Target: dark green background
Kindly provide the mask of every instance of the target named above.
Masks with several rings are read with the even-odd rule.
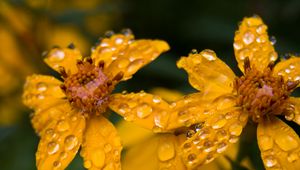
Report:
[[[165,40],[171,45],[171,50],[160,57],[155,61],[138,72],[130,81],[122,83],[117,90],[139,91],[142,90],[150,90],[151,88],[160,86],[179,90],[185,93],[194,91],[190,86],[187,80],[187,76],[185,72],[176,68],[176,62],[180,57],[188,54],[194,48],[200,51],[207,48],[212,49],[217,53],[217,55],[233,68],[236,74],[241,74],[237,68],[233,53],[233,49],[232,45],[235,31],[240,21],[246,16],[251,16],[256,14],[262,17],[269,28],[269,35],[274,35],[277,40],[275,47],[280,56],[286,53],[293,52],[300,52],[300,38],[299,34],[300,20],[300,0],[247,0],[243,1],[239,0],[226,1],[222,0],[197,1],[187,0],[183,1],[169,0],[125,0],[121,1],[113,1],[105,6],[97,8],[97,12],[106,12],[120,15],[120,19],[116,20],[113,30],[117,31],[123,28],[131,28],[135,34],[136,38],[156,38]],[[28,170],[35,169],[35,152],[38,142],[38,138],[31,127],[29,120],[29,112],[25,112],[22,120],[15,125],[0,128],[0,170]],[[42,15],[48,17],[55,22],[62,23],[72,23],[76,27],[81,28],[81,18],[86,13],[72,9],[67,9],[62,15],[54,15],[55,11],[44,9],[32,9],[21,0],[10,0],[13,5],[20,6],[33,11],[37,15]],[[239,159],[246,155],[250,156],[254,164],[257,169],[263,169],[256,143],[255,124],[250,124],[242,137],[242,145]],[[77,156],[68,169],[83,169],[82,166],[81,158]],[[82,32],[89,38],[91,42],[96,42],[98,37],[93,37],[89,33],[82,29]],[[290,123],[299,134],[300,131],[294,123]],[[44,68],[43,73],[53,74],[54,73]],[[235,169],[243,169],[238,167],[238,162],[233,162]],[[37,62],[41,64],[42,60]]]

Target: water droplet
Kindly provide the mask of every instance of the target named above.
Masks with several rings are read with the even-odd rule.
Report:
[[[236,136],[230,136],[229,141],[231,143],[236,143],[238,141],[238,137]]]
[[[55,168],[59,168],[61,166],[61,162],[57,161],[54,161],[53,166]]]
[[[78,140],[77,137],[74,136],[74,135],[70,135],[66,137],[64,143],[65,143],[65,147],[67,150],[71,150],[78,144]]]
[[[140,118],[145,118],[151,114],[152,112],[152,107],[146,103],[142,104],[137,107],[137,116]]]
[[[229,128],[229,131],[231,135],[238,136],[241,134],[243,127],[240,123],[236,123],[232,124]]]
[[[45,96],[41,94],[37,94],[36,98],[37,96],[37,99],[41,100],[45,98]]]
[[[144,63],[144,60],[142,59],[135,59],[137,60],[131,61],[132,62],[128,65],[127,70],[128,73],[133,73],[137,71]]]
[[[156,133],[162,132],[162,128],[156,125],[154,126],[153,126],[152,130],[155,134]]]
[[[298,147],[298,143],[296,139],[293,137],[285,133],[278,133],[275,138],[275,142],[281,149],[285,151],[289,151],[294,149]]]
[[[272,156],[267,156],[263,158],[264,163],[266,167],[270,168],[275,166],[277,164],[277,160]]]
[[[195,139],[193,141],[193,142],[195,145],[199,144],[201,140],[199,136],[195,137]]]
[[[259,136],[258,139],[258,143],[262,151],[265,151],[273,148],[273,139],[268,136],[264,135],[265,136]]]
[[[277,41],[275,36],[271,36],[270,39],[270,41],[272,45],[276,44],[276,40]]]
[[[252,54],[253,55],[251,51],[247,48],[240,50],[239,54],[239,58],[242,60],[243,60],[247,57],[252,58]]]
[[[290,163],[294,162],[299,159],[299,157],[297,153],[293,153],[289,154],[287,158],[288,162],[290,162]]]
[[[190,53],[193,54],[198,54],[198,53],[197,49],[192,49]]]
[[[285,114],[285,119],[289,121],[291,121],[295,118],[295,114],[294,113],[290,113],[286,115]]]
[[[66,152],[62,152],[60,155],[60,160],[63,160],[67,158],[67,153]]]
[[[291,70],[287,68],[286,70],[285,68],[285,71],[288,75],[291,71]]]
[[[206,140],[203,145],[204,147],[204,151],[206,152],[210,152],[215,149],[214,146],[213,142],[208,140]]]
[[[269,57],[271,61],[276,61],[277,57],[277,53],[273,51],[269,53]]]
[[[122,40],[124,39],[119,37],[115,39],[115,44],[122,44],[124,40]]]
[[[59,149],[59,144],[55,142],[51,141],[53,142],[50,142],[48,143],[47,148],[48,154],[50,154],[51,155],[56,153]]]
[[[193,130],[188,130],[186,134],[186,137],[191,138],[195,133],[195,131]]]
[[[41,82],[39,83],[37,83],[37,90],[41,92],[48,90],[47,89],[47,85],[45,83]]]
[[[185,143],[183,146],[184,150],[188,150],[191,149],[191,144],[189,143]]]
[[[114,31],[110,30],[108,31],[106,31],[104,35],[106,38],[109,38],[113,36],[114,35]]]
[[[267,27],[266,26],[262,24],[263,25],[259,25],[256,29],[256,31],[258,34],[262,34],[266,32]]]
[[[119,112],[123,114],[127,113],[129,109],[129,105],[125,103],[123,103],[118,106]]]
[[[213,153],[209,153],[206,158],[205,164],[206,162],[206,164],[210,162],[214,159]]]
[[[83,164],[86,169],[88,169],[92,167],[92,162],[90,160],[86,160],[86,162],[85,160]]]
[[[130,60],[124,59],[119,59],[118,62],[118,67],[121,69],[127,67],[130,62],[128,61]]]
[[[153,102],[156,103],[160,103],[161,101],[160,97],[156,96],[153,97]]]
[[[296,81],[300,80],[300,76],[296,76],[294,79],[294,81]]]
[[[159,160],[164,161],[165,161],[169,160],[175,156],[175,152],[174,143],[173,145],[172,141],[166,141],[162,143],[161,143],[158,148],[158,156]]]
[[[209,130],[207,129],[203,129],[199,132],[199,137],[202,139],[206,139],[204,138],[208,137],[209,133]]]
[[[91,160],[94,165],[99,168],[102,168],[104,166],[105,160],[105,154],[102,148],[98,148],[100,149],[93,150],[95,151],[91,153]]]
[[[242,112],[244,113],[241,113],[239,117],[239,121],[244,122],[246,122],[248,118],[248,114],[246,112]]]
[[[218,140],[222,140],[228,137],[227,132],[223,129],[219,129],[221,130],[217,131],[216,135]]]
[[[112,146],[109,144],[105,144],[104,147],[104,151],[107,153],[111,151],[112,150]]]
[[[217,60],[216,59],[214,51],[206,49],[207,50],[203,50],[200,54],[208,60],[211,61]]]
[[[202,129],[202,128],[204,124],[202,121],[201,123],[195,124],[194,129],[196,132],[197,132]]]
[[[235,50],[239,50],[243,48],[243,44],[240,42],[234,42],[234,44],[233,45]]]
[[[217,152],[220,153],[224,152],[227,148],[229,146],[225,143],[224,142],[220,143],[217,147]]]
[[[212,120],[212,128],[214,129],[218,129],[223,127],[227,122],[227,121],[224,116],[225,115],[220,115],[216,117]]]
[[[45,132],[45,135],[46,139],[50,140],[56,137],[56,134],[52,128],[49,128],[51,129],[47,129]]]
[[[247,45],[251,44],[254,40],[255,36],[254,34],[250,32],[246,32],[243,37],[243,42]]]
[[[196,154],[192,153],[193,154],[189,154],[187,158],[189,163],[192,163],[196,158],[197,157]]]
[[[64,120],[60,120],[59,122],[58,120],[57,129],[57,130],[62,132],[67,130],[71,127],[70,126],[68,122]]]
[[[55,62],[62,61],[64,59],[65,55],[64,51],[60,50],[55,50],[57,51],[53,52],[49,58],[50,61]]]

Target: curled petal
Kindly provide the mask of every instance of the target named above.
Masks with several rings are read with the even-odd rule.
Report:
[[[38,148],[36,155],[36,164],[38,170],[51,170],[56,169],[61,170],[65,169],[75,156],[82,142],[82,136],[85,126],[85,120],[83,116],[79,113],[73,111],[66,114],[60,117],[59,121],[52,121],[42,133],[41,131],[41,139],[39,143]]]
[[[114,126],[105,118],[101,116],[95,116],[90,118],[87,122],[87,127],[84,136],[81,153],[80,153],[84,160],[84,167],[88,169],[94,170],[109,169],[118,170],[116,169],[121,169],[120,161],[120,157],[122,148],[121,144],[120,139]]]
[[[60,86],[61,82],[53,77],[49,76],[39,75],[33,75],[28,77],[24,86],[23,100],[24,104],[33,109],[37,109],[44,108],[50,106],[59,99],[63,98],[65,95],[61,89]]]
[[[300,100],[299,98],[291,97],[289,99],[290,101],[292,112],[290,115],[286,115],[285,117],[287,120],[291,120],[295,122],[299,125],[300,125]]]
[[[222,154],[232,143],[236,143],[241,133],[243,128],[247,124],[248,115],[235,108],[232,108],[219,111],[211,115],[206,121],[201,128],[195,129],[192,135],[187,134],[187,138],[181,146],[181,153],[183,161],[188,168],[192,169],[200,165],[206,164],[210,162],[215,159],[218,155]]]
[[[81,53],[75,48],[53,48],[53,49],[49,51],[45,59],[44,60],[50,67],[58,72],[60,72],[60,67],[64,67],[67,73],[76,73],[77,71],[77,65],[76,67],[77,60],[83,59],[82,58]]]
[[[176,136],[172,134],[160,134],[162,135],[157,135],[143,142],[128,149],[128,150],[125,154],[123,159],[122,164],[124,170],[137,170],[141,169],[146,170],[162,169],[171,170],[182,170],[186,169],[180,157],[179,152],[179,148],[181,141],[185,138],[182,136]]]
[[[300,141],[298,136],[292,128],[276,117],[273,117],[269,120],[259,123],[257,131],[257,137],[262,159],[267,170],[280,169],[284,169],[295,170],[299,169],[300,165],[299,153],[300,151]]]
[[[283,76],[283,77],[287,82],[287,80],[294,81],[299,81],[300,79],[300,58],[295,56],[292,56],[292,57],[286,60],[283,60],[278,63],[274,68],[274,73],[275,75],[279,75]]]
[[[167,51],[169,49],[169,45],[166,42],[158,40],[134,40],[132,35],[127,35],[117,34],[109,38],[103,39],[100,44],[93,53],[92,56],[96,61],[96,63],[101,62],[99,61],[104,61],[104,72],[110,77],[116,76],[119,72],[123,72],[123,76],[122,80],[126,80],[131,78],[133,74],[139,70],[140,68],[149,63],[159,56],[163,52]]]
[[[231,69],[223,62],[217,57],[214,51],[208,50],[204,50],[198,54],[191,54],[187,57],[183,57],[177,62],[177,66],[186,70],[189,76],[189,82],[193,87],[207,95],[208,97],[215,96],[226,93],[231,92],[233,87],[233,83],[235,76]]]
[[[234,41],[234,48],[235,56],[239,66],[240,70],[244,72],[244,61],[247,56],[250,60],[251,66],[255,66],[258,70],[262,71],[267,67],[270,62],[274,62],[278,56],[274,48],[272,43],[269,38],[267,31],[267,26],[263,22],[261,18],[257,17],[252,17],[248,18],[244,18],[239,27],[238,31],[236,31]]]

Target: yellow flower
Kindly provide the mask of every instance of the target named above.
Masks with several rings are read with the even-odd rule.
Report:
[[[123,81],[130,79],[134,73],[143,66],[155,59],[161,53],[169,49],[168,44],[163,41],[155,40],[135,40],[130,31],[125,31],[124,34],[117,34],[103,39],[99,45],[92,52],[91,57],[83,58],[78,50],[72,45],[67,48],[55,48],[50,51],[45,59],[46,63],[61,74],[63,82],[60,81],[51,76],[35,75],[28,77],[26,82],[23,96],[23,100],[25,104],[35,110],[32,120],[32,124],[36,131],[41,137],[36,155],[36,162],[38,169],[42,170],[53,169],[65,169],[74,157],[81,145],[81,155],[84,160],[84,167],[88,169],[120,169],[120,153],[122,148],[120,140],[114,127],[103,115],[107,109],[107,105],[115,99],[111,99],[111,93],[117,83]]]
[[[295,131],[276,116],[284,115],[287,120],[292,120],[300,124],[300,98],[290,97],[291,92],[298,86],[300,75],[300,58],[293,56],[274,65],[277,55],[267,33],[267,27],[259,17],[244,18],[235,35],[234,44],[235,55],[239,66],[244,75],[238,78],[228,66],[219,59],[212,50],[204,50],[198,54],[194,49],[188,57],[182,57],[177,64],[179,68],[183,68],[187,71],[191,85],[201,92],[188,95],[177,101],[169,104],[159,97],[144,93],[136,94],[117,94],[113,96],[114,102],[110,103],[110,108],[131,121],[156,132],[172,132],[178,136],[170,136],[175,143],[164,142],[165,146],[158,151],[161,167],[169,165],[171,170],[181,166],[180,160],[177,160],[179,155],[183,163],[188,169],[192,169],[200,165],[208,163],[226,150],[230,144],[236,143],[249,117],[253,122],[258,124],[257,133],[258,144],[261,151],[261,156],[266,169],[298,169],[300,162],[299,156],[300,150],[300,140]]]
[[[125,152],[122,157],[122,170],[136,170],[140,169],[147,170],[152,170],[159,169],[159,161],[158,157],[161,150],[160,148],[164,146],[166,142],[176,142],[174,134],[156,134],[149,130],[136,125],[133,123],[125,121],[120,121],[116,126],[122,140],[123,145]],[[199,167],[199,170],[221,170],[232,170],[231,162],[228,160],[234,161],[237,159],[239,144],[240,143],[236,143],[235,145],[226,151],[223,155],[219,157],[214,161],[206,165]],[[150,92],[156,95],[160,96],[164,99],[169,102],[177,100],[181,98],[183,94],[177,91],[159,87],[151,90]],[[242,160],[241,165],[249,169],[253,169],[250,164],[248,158]]]

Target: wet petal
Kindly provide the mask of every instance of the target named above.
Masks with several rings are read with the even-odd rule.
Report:
[[[192,86],[198,90],[208,95],[208,97],[220,95],[226,93],[231,92],[233,87],[232,87],[235,76],[231,69],[223,62],[217,57],[214,51],[208,50],[204,50],[198,54],[191,54],[187,57],[183,57],[177,62],[177,66],[186,70],[189,76],[189,81]]]
[[[156,58],[163,52],[167,51],[170,48],[166,42],[158,40],[134,40],[132,35],[125,35],[117,34],[108,39],[104,39],[92,54],[92,58],[96,59],[96,63],[102,60],[104,61],[104,71],[109,77],[113,77],[120,72],[125,73],[122,80],[126,80],[131,78],[133,74],[139,70],[139,69],[152,61]]]
[[[180,157],[179,150],[178,151],[183,136],[177,136],[170,134],[160,134],[162,135],[157,135],[139,144],[134,146],[128,150],[125,154],[124,158],[122,161],[122,168],[125,170],[136,170],[140,169],[147,170],[161,169],[172,170],[182,170],[186,169]]]
[[[118,122],[116,126],[119,135],[122,140],[122,144],[124,148],[126,148],[134,146],[136,144],[140,143],[140,142],[145,140],[148,139],[154,135],[155,134],[151,131],[147,129],[141,127],[130,122],[125,121],[121,120],[123,121]]]
[[[82,137],[83,131],[85,127],[85,120],[83,116],[79,113],[75,112],[70,112],[60,117],[59,121],[52,121],[47,127],[41,134],[41,139],[39,143],[38,148],[36,155],[36,164],[38,170],[46,170],[61,169],[59,170],[65,169],[75,156],[82,142]]]
[[[76,64],[78,59],[79,61],[82,57],[80,51],[75,48],[76,49],[66,48],[53,48],[53,49],[49,51],[45,59],[44,60],[51,68],[59,72],[59,70],[60,66],[64,67],[67,73],[75,73],[77,72],[77,68]]]
[[[39,107],[31,116],[31,122],[35,131],[39,134],[53,121],[57,121],[59,120],[61,116],[63,116],[67,113],[71,112],[72,109],[68,101],[63,99],[61,100],[56,100],[43,105],[43,107]]]
[[[121,169],[120,160],[121,152],[122,148],[121,144],[120,139],[114,126],[105,118],[101,116],[98,117],[94,116],[89,119],[87,123],[87,127],[84,136],[83,144],[82,145],[82,149],[80,153],[84,160],[84,167],[91,170],[112,169],[114,170]]]
[[[125,120],[134,122],[139,125],[148,129],[151,129],[155,132],[170,131],[182,127],[188,127],[194,124],[204,122],[209,116],[213,114],[219,109],[220,110],[233,107],[235,104],[235,98],[232,96],[222,96],[219,98],[212,100],[207,98],[201,93],[197,93],[186,96],[176,102],[169,104],[163,100],[158,96],[154,96],[150,94],[143,92],[138,93],[120,94],[113,94],[109,105],[111,109],[120,115],[124,117]]]
[[[257,17],[244,18],[242,22],[239,26],[239,30],[235,32],[234,45],[234,50],[236,59],[239,67],[241,71],[244,71],[244,60],[247,56],[250,60],[251,66],[255,66],[258,69],[262,71],[271,62],[277,60],[277,54],[274,48],[272,43],[269,38],[267,31],[267,26],[263,23],[262,19],[257,16]]]
[[[150,94],[143,92],[138,93],[120,94],[113,94],[110,99],[109,106],[115,112],[124,117],[125,120],[133,122],[145,128],[150,129],[157,127],[165,126],[166,122],[168,119],[168,114],[170,110],[169,104],[163,100],[158,96],[154,96]]]
[[[283,60],[278,63],[274,68],[274,73],[275,75],[279,75],[283,76],[283,77],[286,81],[288,80],[295,81],[299,81],[300,79],[300,58],[297,56],[292,56],[292,57],[286,60]]]
[[[300,165],[299,152],[300,154],[300,141],[298,136],[291,127],[290,127],[282,121],[276,117],[272,117],[270,120],[260,123],[259,123],[257,131],[257,137],[262,159],[267,170],[280,169],[284,169],[295,170],[299,169]]]
[[[181,146],[181,152],[182,158],[186,166],[191,169],[203,164],[207,164],[213,160],[219,155],[223,153],[232,144],[237,142],[243,128],[247,122],[248,115],[235,108],[229,108],[222,111],[221,110],[215,113],[208,118],[201,128],[195,130],[192,136],[187,135],[187,139]]]
[[[24,104],[33,109],[38,109],[42,107],[46,107],[50,105],[57,100],[63,98],[65,95],[61,89],[60,86],[61,82],[53,77],[52,76],[36,75],[31,75],[33,76],[28,76],[26,82],[24,86],[23,100]]]
[[[291,97],[289,98],[291,105],[292,103],[292,107],[294,108],[293,112],[294,114],[285,118],[289,119],[287,120],[292,120],[298,124],[299,126],[300,124],[300,98]]]

